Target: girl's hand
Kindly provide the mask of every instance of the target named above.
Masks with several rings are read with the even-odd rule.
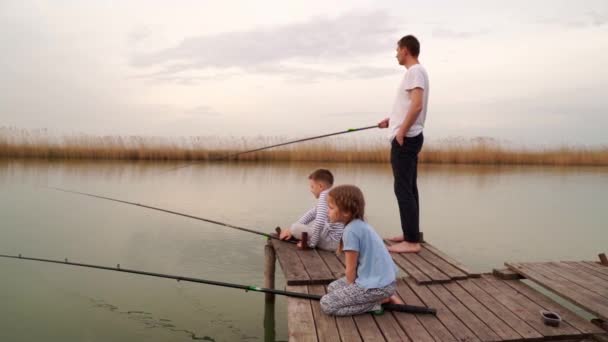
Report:
[[[303,243],[304,242],[300,241],[297,243],[297,247],[301,249],[305,248],[303,247]]]
[[[348,284],[351,284],[355,282],[357,274],[358,258],[358,252],[354,251],[344,251],[345,255],[345,276]]]

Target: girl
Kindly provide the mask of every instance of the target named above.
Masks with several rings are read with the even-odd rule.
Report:
[[[382,240],[372,227],[363,221],[365,204],[363,194],[358,187],[351,185],[342,185],[334,188],[329,192],[328,201],[328,214],[330,222],[343,222],[345,227],[338,253],[345,252],[346,276],[333,282],[328,287],[328,292],[320,301],[321,308],[326,314],[342,316],[354,315],[372,311],[380,310],[382,303],[392,302],[402,304],[401,300],[394,295],[396,290],[396,277],[397,269],[389,253]]]

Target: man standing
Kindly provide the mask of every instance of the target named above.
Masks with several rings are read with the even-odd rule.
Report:
[[[419,216],[419,199],[417,185],[417,170],[418,156],[423,144],[423,129],[426,116],[429,91],[429,82],[426,70],[419,62],[420,43],[415,36],[407,35],[399,40],[396,49],[398,63],[407,69],[399,88],[395,102],[390,117],[383,120],[379,123],[379,128],[389,128],[391,144],[391,161],[394,177],[394,190],[398,203],[403,234],[389,239],[398,243],[388,247],[389,251],[400,253],[415,253],[420,251]]]

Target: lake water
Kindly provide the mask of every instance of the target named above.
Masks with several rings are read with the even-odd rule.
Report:
[[[196,277],[236,283],[263,285],[264,241],[262,237],[207,223],[127,205],[55,191],[46,187],[51,186],[98,194],[170,209],[264,231],[293,222],[315,202],[307,189],[307,175],[317,167],[327,167],[335,173],[337,184],[350,183],[361,187],[366,197],[368,221],[384,236],[399,233],[399,221],[389,165],[280,163],[199,163],[175,170],[171,169],[184,163],[65,162],[5,161],[0,161],[0,253],[75,261]],[[190,341],[194,339],[213,341],[260,341],[273,337],[272,329],[264,327],[264,294],[120,273],[0,258],[0,304],[0,341]],[[421,194],[421,227],[427,240],[476,271],[489,271],[507,261],[529,261],[594,259],[608,247],[608,168],[496,167],[423,165],[419,171],[419,186]],[[277,340],[287,340],[285,299],[279,298],[276,304],[275,336]],[[283,286],[284,282],[277,264],[277,286]]]

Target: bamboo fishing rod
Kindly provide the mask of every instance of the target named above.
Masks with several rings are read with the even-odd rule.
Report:
[[[59,264],[112,271],[142,275],[161,278],[172,279],[179,281],[191,282],[230,288],[241,289],[247,291],[252,291],[297,298],[315,300],[320,300],[322,296],[312,294],[265,288],[252,285],[246,285],[224,282],[202,279],[198,278],[181,276],[152,272],[123,268],[119,264],[115,267],[111,267],[91,264],[72,262],[67,259],[62,260],[56,260],[23,256],[20,254],[16,256],[0,254],[2,258],[34,261],[48,263]],[[382,307],[384,310],[420,314],[436,314],[436,309],[432,308],[402,304],[383,304]]]
[[[371,129],[376,128],[380,128],[378,124],[375,125],[345,130],[342,131],[304,138],[267,146],[240,152],[227,154],[223,156],[216,158],[210,158],[214,161],[229,160],[235,158],[241,155],[265,150],[273,148],[297,143],[333,136],[350,133]],[[178,169],[184,168],[192,165],[195,162],[191,162],[165,171],[165,172],[174,171]]]
[[[259,231],[230,224],[214,220],[196,216],[175,211],[133,202],[123,200],[99,195],[75,191],[54,187],[48,187],[48,188],[62,192],[86,196],[131,205],[153,210],[159,211],[171,214],[189,218],[206,222],[242,231],[263,236],[269,238],[296,244],[298,241],[290,240],[282,240],[277,236]]]

